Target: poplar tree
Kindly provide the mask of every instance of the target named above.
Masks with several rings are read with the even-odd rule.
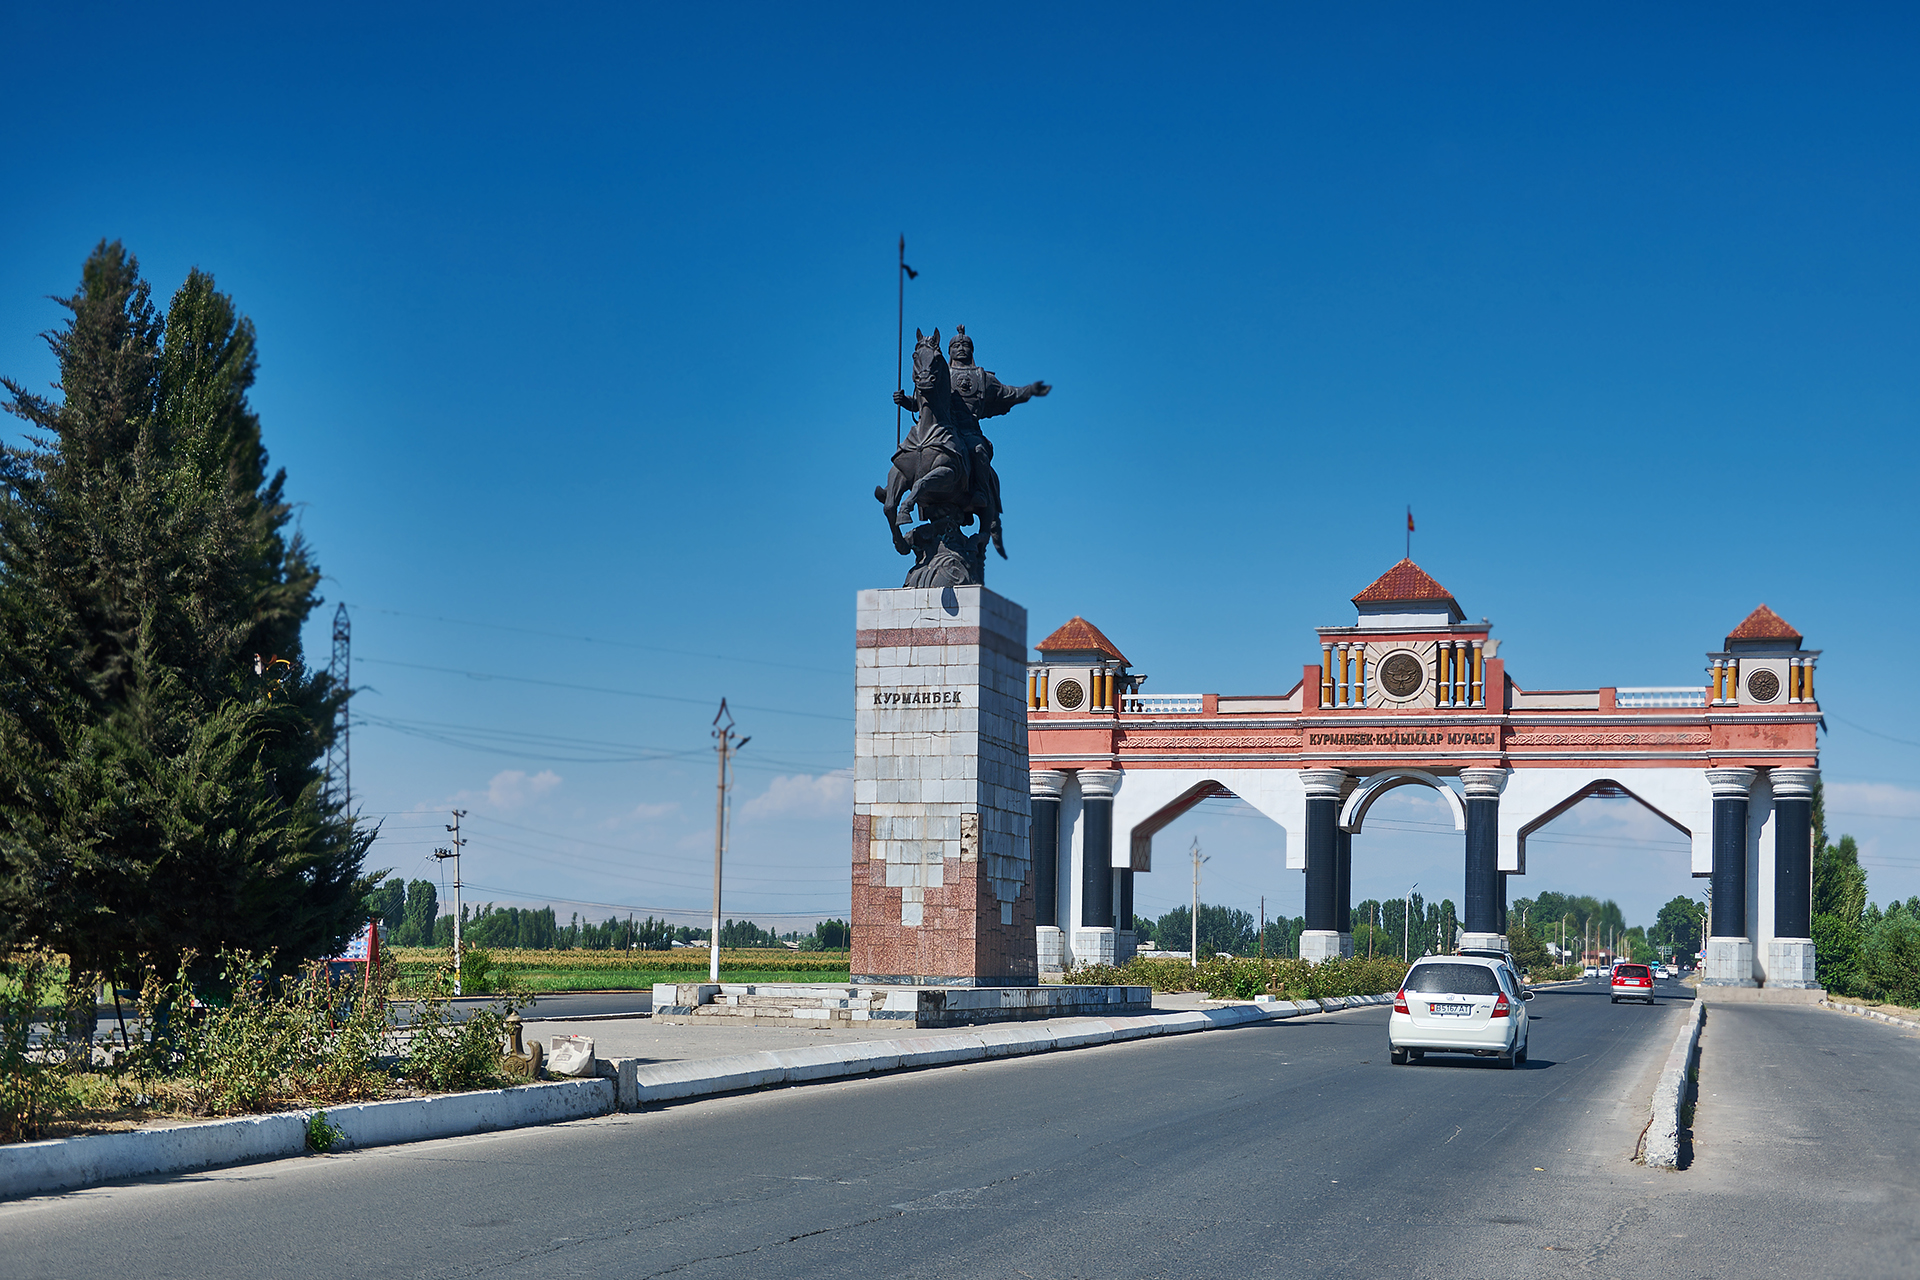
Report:
[[[143,963],[169,970],[187,950],[208,959],[222,946],[278,950],[283,965],[334,951],[364,922],[362,861],[372,837],[326,796],[320,765],[344,691],[304,665],[299,628],[317,604],[318,567],[292,524],[283,471],[269,476],[259,421],[246,400],[257,370],[254,329],[205,273],[193,270],[160,319],[131,254],[104,241],[87,260],[64,327],[45,336],[60,368],[57,401],[3,379],[9,410],[30,424],[27,443],[0,451],[0,932],[0,943],[38,942],[69,954],[74,970],[132,978]]]

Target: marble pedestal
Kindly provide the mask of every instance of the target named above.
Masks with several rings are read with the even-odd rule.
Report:
[[[1329,930],[1304,930],[1300,939],[1300,958],[1311,963],[1317,963],[1342,956],[1341,936],[1338,932]]]
[[[949,588],[871,590],[859,592],[856,628],[856,742],[852,866],[852,980],[857,984],[1008,987],[1036,984],[1039,975],[1028,837],[1030,820],[1026,708],[1026,615],[1023,608],[980,586]]]
[[[1469,933],[1462,934],[1460,945],[1461,949],[1480,949],[1507,950],[1509,945],[1506,936],[1498,933]]]
[[[1815,944],[1809,939],[1775,938],[1768,942],[1766,969],[1768,988],[1817,989]]]
[[[1705,958],[1701,971],[1701,984],[1708,986],[1752,987],[1757,985],[1754,975],[1754,945],[1750,939],[1715,937],[1708,940]]]

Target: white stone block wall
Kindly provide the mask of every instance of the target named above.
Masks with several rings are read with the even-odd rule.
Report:
[[[1023,608],[982,587],[862,591],[857,601],[857,630],[884,639],[857,647],[855,812],[872,817],[870,859],[886,862],[886,884],[902,889],[901,925],[921,925],[925,890],[945,884],[945,860],[982,861],[1006,922],[1028,878],[1029,795],[1026,732],[1026,614]]]

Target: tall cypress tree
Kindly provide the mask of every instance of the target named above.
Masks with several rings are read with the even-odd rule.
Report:
[[[195,269],[159,321],[135,260],[118,244],[101,244],[87,262],[65,328],[46,336],[60,366],[58,402],[6,381],[10,409],[35,429],[27,446],[4,451],[0,490],[0,929],[67,951],[77,969],[130,975],[141,962],[169,967],[188,949],[209,957],[220,945],[279,949],[285,963],[334,950],[358,925],[366,888],[359,869],[371,836],[325,798],[319,765],[343,691],[303,666],[299,627],[317,604],[318,569],[291,524],[283,471],[269,478],[259,422],[246,401],[256,370],[254,327]]]

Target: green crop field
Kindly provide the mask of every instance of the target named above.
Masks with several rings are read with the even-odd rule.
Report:
[[[699,980],[708,974],[709,954],[703,947],[663,951],[514,950],[504,949],[469,950],[463,971],[485,974],[481,982],[466,986],[510,987],[531,992],[590,991],[646,989],[656,982]],[[721,953],[721,978],[731,982],[834,982],[850,980],[850,954],[845,951],[801,952],[781,949],[724,949]],[[446,962],[449,952],[436,948],[390,948],[383,954],[395,964],[403,983],[426,979]]]

